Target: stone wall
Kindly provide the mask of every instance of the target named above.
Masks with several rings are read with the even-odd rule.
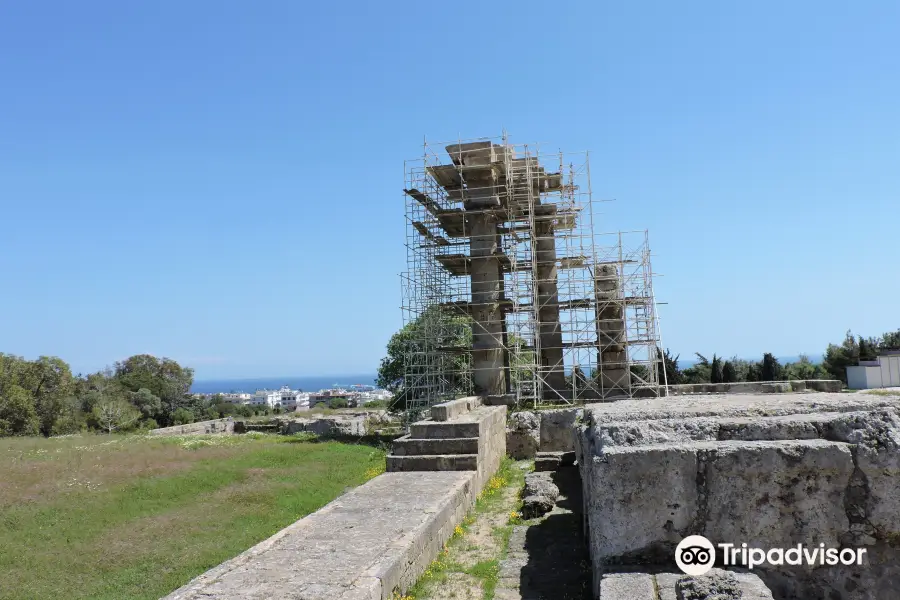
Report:
[[[150,430],[147,434],[156,436],[179,435],[202,434],[209,434],[234,433],[234,421],[230,418],[224,419],[220,419],[205,421]]]
[[[900,468],[900,400],[857,394],[818,394],[773,396],[764,395],[625,401],[586,407],[576,449],[582,477],[586,519],[597,595],[604,573],[626,565],[671,565],[676,544],[687,535],[703,535],[715,543],[745,543],[760,548],[786,548],[801,543],[811,547],[867,547],[867,564],[862,567],[759,566],[755,570],[778,598],[828,598],[832,600],[895,599],[894,582],[900,581],[900,550],[894,547],[900,536],[900,500],[896,492]]]
[[[582,413],[582,408],[573,407],[561,409],[534,411],[518,411],[512,414],[506,432],[506,446],[510,456],[517,460],[533,458],[537,452],[567,452],[575,449],[575,423]]]
[[[784,393],[814,391],[839,393],[843,388],[843,382],[839,380],[795,380],[793,381],[758,382],[750,382],[682,384],[668,386],[670,395],[707,394],[745,394]]]

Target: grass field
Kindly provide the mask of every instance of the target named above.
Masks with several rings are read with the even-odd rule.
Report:
[[[57,438],[0,438],[0,599],[84,598],[118,600],[136,598],[159,598],[226,559],[236,555],[384,470],[384,453],[369,446],[310,442],[288,437],[247,435],[156,438],[137,436],[93,436]]]

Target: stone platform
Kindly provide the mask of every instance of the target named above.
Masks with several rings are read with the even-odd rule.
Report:
[[[623,401],[586,407],[577,434],[576,450],[583,483],[586,520],[597,597],[605,574],[625,566],[674,566],[674,546],[687,535],[703,535],[715,543],[744,543],[761,548],[787,548],[795,545],[866,548],[869,562],[862,567],[760,566],[755,571],[771,589],[775,598],[827,598],[835,600],[895,599],[894,582],[900,581],[900,552],[894,547],[900,536],[900,399],[862,394],[811,394],[707,396]]]

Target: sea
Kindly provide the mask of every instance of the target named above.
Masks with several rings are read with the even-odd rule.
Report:
[[[345,375],[310,376],[294,376],[236,379],[204,380],[195,381],[190,389],[192,393],[214,394],[219,393],[252,393],[259,389],[277,389],[285,385],[294,390],[301,390],[305,392],[313,392],[334,387],[345,387],[356,384],[367,385],[375,385],[376,374],[351,374]]]

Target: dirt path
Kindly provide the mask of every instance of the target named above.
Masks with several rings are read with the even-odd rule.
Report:
[[[437,560],[429,566],[422,578],[403,600],[480,600],[493,598],[498,578],[500,560],[504,557],[507,544],[513,527],[510,523],[521,502],[519,496],[524,480],[524,471],[531,468],[528,462],[507,462],[488,485],[486,491],[474,509],[455,533]]]
[[[518,513],[521,503],[519,495],[524,483],[524,474],[533,467],[529,461],[506,464],[488,486],[494,490],[482,498],[437,559],[403,600],[589,600],[591,596],[591,579],[590,566],[582,530],[580,477],[576,468],[568,467],[556,472],[553,478],[560,490],[561,495],[552,511],[543,517],[522,522]]]

